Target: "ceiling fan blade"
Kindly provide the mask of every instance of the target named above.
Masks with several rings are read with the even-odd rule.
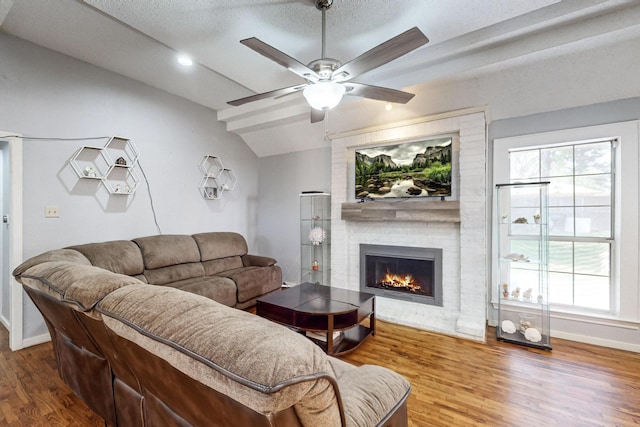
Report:
[[[319,78],[316,72],[306,66],[288,55],[260,40],[254,37],[253,37],[239,41],[244,45],[293,72],[306,79],[318,80]]]
[[[308,85],[304,84],[279,89],[238,99],[226,102],[231,105],[237,106],[263,99],[281,97],[302,90]]]
[[[405,104],[415,96],[414,94],[398,90],[352,82],[342,84],[346,87],[345,95],[359,96],[371,99],[389,102]]]
[[[409,30],[375,47],[343,65],[332,73],[340,81],[345,81],[385,64],[394,60],[410,52],[427,43],[429,40],[416,26]]]
[[[324,110],[320,110],[314,109],[312,107],[310,116],[311,120],[311,123],[314,123],[323,121],[325,117],[325,112]]]

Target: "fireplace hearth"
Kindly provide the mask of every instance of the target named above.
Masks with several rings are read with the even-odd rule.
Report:
[[[407,300],[427,304],[442,306],[442,249],[360,244],[360,287],[361,291],[375,294],[384,297]]]

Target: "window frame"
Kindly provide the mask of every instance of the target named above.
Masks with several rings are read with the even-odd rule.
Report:
[[[614,266],[616,259],[616,242],[615,238],[616,210],[616,170],[618,139],[609,137],[541,145],[512,148],[507,149],[509,157],[514,153],[537,152],[538,164],[538,175],[534,177],[518,177],[512,178],[509,174],[509,182],[516,182],[520,180],[527,182],[532,180],[537,181],[549,181],[553,183],[554,178],[558,178],[558,175],[542,175],[542,151],[557,148],[572,147],[572,173],[563,177],[571,177],[573,190],[575,190],[576,177],[585,176],[576,173],[576,161],[575,157],[576,147],[597,143],[610,143],[609,171],[607,175],[611,177],[611,187],[613,191],[609,193],[610,224],[608,231],[608,237],[598,236],[584,236],[576,235],[576,227],[574,222],[573,235],[549,234],[549,242],[582,243],[598,243],[607,245],[609,254],[607,279],[609,283],[608,288],[609,308],[605,309],[591,308],[575,304],[575,276],[580,273],[575,273],[575,245],[571,247],[572,259],[572,291],[574,304],[550,303],[551,305],[565,310],[592,313],[615,314],[617,307],[615,303],[618,299],[616,280]],[[585,206],[576,204],[576,198],[574,192],[571,205],[564,206],[571,209],[575,217],[576,210]],[[553,208],[550,200],[549,209]],[[549,283],[551,287],[551,278]]]

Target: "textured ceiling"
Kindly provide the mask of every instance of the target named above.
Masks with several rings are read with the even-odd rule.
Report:
[[[5,32],[174,93],[215,109],[225,108],[228,100],[299,83],[302,79],[238,43],[243,38],[256,37],[304,63],[321,57],[321,13],[315,7],[312,0],[0,0],[0,16],[6,15],[1,27]],[[326,55],[345,62],[414,26],[418,26],[429,38],[432,46],[557,3],[558,0],[337,0],[326,13],[327,28]],[[202,66],[188,71],[180,70],[175,64],[173,54],[177,51],[189,53]],[[401,88],[404,83],[399,81],[394,85]],[[374,70],[365,80],[374,78]],[[581,0],[585,4],[599,1]],[[419,56],[419,51],[409,55]]]
[[[239,40],[251,37],[256,37],[306,64],[321,57],[321,12],[316,9],[312,0],[272,0],[252,1],[222,0],[218,1],[184,0],[156,2],[154,8],[149,8],[148,2],[133,0],[116,1],[110,0],[85,0],[85,2],[163,43],[191,54],[202,64],[256,91],[267,91],[286,85],[300,83],[299,78],[240,44]],[[327,27],[326,54],[344,63],[380,43],[414,26],[421,28],[435,44],[474,30],[503,21],[553,3],[558,0],[522,0],[496,1],[442,0],[336,0],[326,14]],[[452,25],[453,16],[465,25]]]

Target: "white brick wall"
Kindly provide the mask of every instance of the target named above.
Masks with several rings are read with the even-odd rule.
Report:
[[[483,112],[399,126],[395,128],[361,133],[334,139],[332,145],[332,286],[359,291],[359,244],[378,244],[438,248],[443,248],[443,307],[379,297],[376,298],[376,316],[380,319],[447,334],[483,341],[485,336],[487,289],[486,145],[485,118]],[[348,196],[352,181],[354,149],[358,146],[446,134],[458,133],[460,137],[459,148],[459,197],[461,208],[461,223],[391,222],[362,222],[341,220],[341,204],[352,201]]]

